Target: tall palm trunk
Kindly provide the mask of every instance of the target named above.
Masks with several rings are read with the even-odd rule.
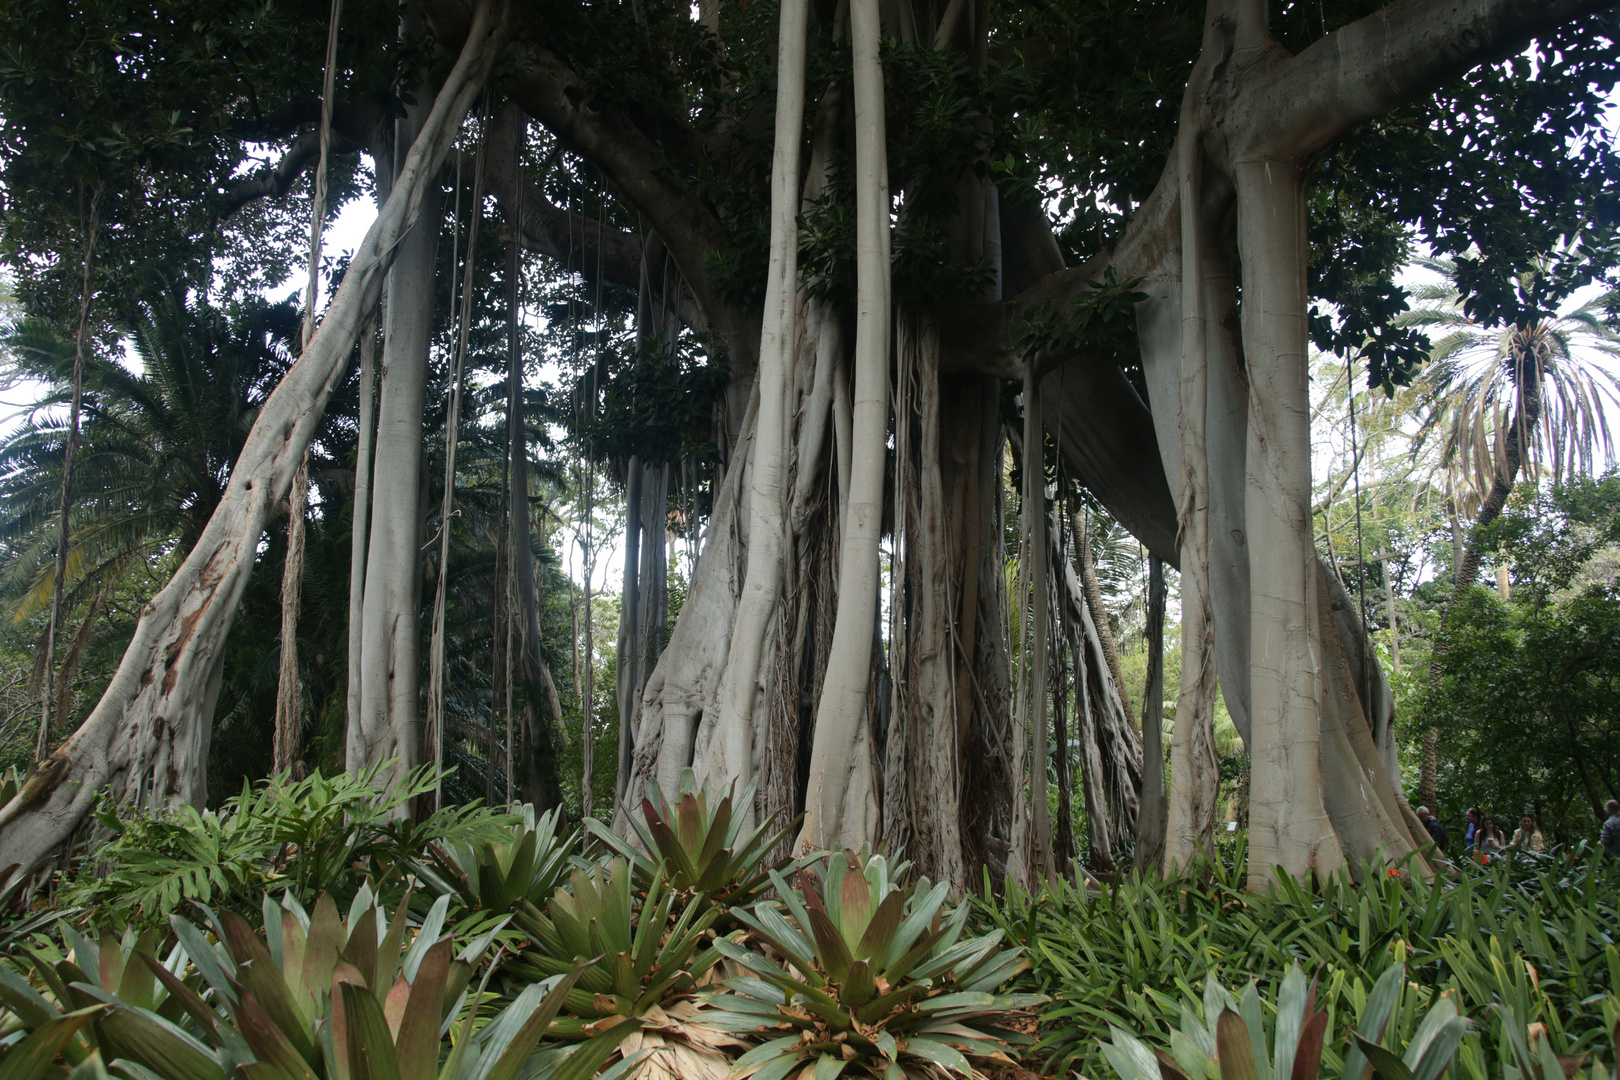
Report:
[[[1502,454],[1494,473],[1492,485],[1459,549],[1452,596],[1443,617],[1442,625],[1448,627],[1456,604],[1464,590],[1476,581],[1481,560],[1481,537],[1483,530],[1500,516],[1523,465],[1526,438],[1539,425],[1543,404],[1539,383],[1532,369],[1521,385],[1516,414],[1502,443]],[[1439,731],[1431,725],[1423,730],[1418,791],[1419,800],[1426,805],[1435,806],[1438,794]],[[1431,684],[1438,683],[1447,651],[1448,637],[1443,633],[1437,637],[1431,659],[1429,674]]]

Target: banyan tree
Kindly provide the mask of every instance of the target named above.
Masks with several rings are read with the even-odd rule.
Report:
[[[66,840],[104,791],[147,807],[199,799],[224,642],[259,536],[288,493],[323,407],[382,307],[374,428],[362,441],[351,618],[347,764],[409,767],[433,756],[420,593],[423,386],[446,172],[478,177],[510,241],[563,274],[636,291],[646,338],[699,337],[726,380],[713,414],[719,459],[695,575],[666,643],[659,626],[670,465],[619,462],[629,500],[619,671],[621,824],[649,780],[671,791],[684,772],[755,793],[751,813],[803,814],[799,847],[881,845],[961,888],[992,872],[1031,882],[1062,861],[1045,797],[1053,726],[1072,727],[1096,863],[1133,835],[1177,866],[1212,841],[1216,785],[1212,724],[1218,686],[1250,755],[1250,881],[1408,858],[1424,837],[1399,784],[1392,701],[1353,601],[1313,548],[1307,359],[1315,345],[1360,353],[1378,384],[1409,379],[1420,342],[1389,329],[1400,261],[1414,241],[1475,259],[1479,280],[1559,236],[1604,237],[1609,160],[1599,103],[1613,80],[1614,20],[1608,0],[1084,0],[702,0],[693,7],[647,0],[408,0],[396,32],[393,6],[350,0],[331,120],[335,153],[365,155],[377,179],[378,215],[297,362],[261,411],[214,516],[167,586],[150,601],[105,697],[0,813],[0,864],[37,865]],[[1125,700],[1071,497],[1082,490],[1180,577],[1182,672],[1162,806],[1157,723]],[[250,197],[273,197],[312,161],[308,89],[256,105],[252,137],[289,148]],[[590,216],[548,195],[543,162],[588,166],[621,211]],[[1527,299],[1480,294],[1478,314],[1513,315]],[[514,664],[545,667],[527,630]],[[393,86],[391,98],[342,96],[359,84]]]

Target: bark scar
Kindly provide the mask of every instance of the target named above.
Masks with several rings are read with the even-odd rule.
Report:
[[[68,774],[71,762],[69,756],[63,748],[58,748],[36,766],[35,770],[20,790],[18,796],[24,806],[31,805],[49,796]]]
[[[165,671],[162,686],[162,693],[166,696],[171,693],[177,680],[178,671],[175,665],[178,657],[189,641],[204,610],[200,608],[183,618],[176,639],[165,649],[164,658]]]

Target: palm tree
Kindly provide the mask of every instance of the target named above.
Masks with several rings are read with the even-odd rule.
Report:
[[[1458,266],[1454,260],[1426,259],[1419,262],[1441,279],[1414,292],[1417,303],[1397,324],[1431,330],[1430,365],[1419,379],[1419,401],[1423,416],[1416,449],[1432,438],[1439,441],[1438,465],[1451,501],[1455,536],[1458,518],[1472,513],[1473,521],[1456,560],[1454,598],[1478,576],[1481,531],[1499,516],[1521,472],[1558,481],[1577,472],[1591,472],[1596,458],[1613,461],[1613,444],[1606,417],[1606,406],[1620,403],[1620,378],[1614,370],[1620,350],[1620,293],[1609,291],[1555,318],[1502,327],[1479,323],[1469,315],[1458,285]],[[1423,735],[1419,798],[1431,805],[1437,793],[1438,733],[1430,727]],[[1533,294],[1543,266],[1527,270],[1516,283],[1521,295]],[[1439,641],[1431,665],[1431,678],[1437,677],[1445,648]]]
[[[1459,586],[1473,583],[1480,560],[1478,532],[1498,516],[1521,473],[1556,481],[1614,459],[1614,447],[1606,416],[1606,405],[1620,405],[1620,292],[1609,291],[1557,317],[1522,325],[1499,327],[1482,324],[1469,317],[1456,282],[1457,266],[1453,260],[1425,259],[1420,264],[1440,274],[1442,279],[1413,293],[1418,302],[1398,323],[1433,331],[1430,364],[1419,379],[1419,402],[1424,415],[1417,446],[1435,438],[1439,443],[1438,467],[1443,471],[1458,514],[1474,520],[1454,577]],[[1540,267],[1521,275],[1520,292],[1530,292]]]
[[[75,492],[69,540],[69,578],[64,596],[64,611],[84,606],[81,628],[66,656],[55,713],[59,723],[72,699],[68,688],[97,608],[133,566],[152,564],[194,545],[223,494],[232,467],[258,409],[285,372],[298,331],[297,311],[287,304],[252,303],[218,311],[189,307],[184,289],[154,281],[154,287],[139,306],[140,318],[124,332],[139,370],[107,355],[86,357],[81,444],[74,466]],[[22,621],[49,605],[53,589],[52,556],[66,425],[55,413],[70,391],[74,349],[48,325],[31,321],[17,328],[8,344],[11,373],[52,387],[28,421],[0,442],[0,588],[15,598],[12,616]]]

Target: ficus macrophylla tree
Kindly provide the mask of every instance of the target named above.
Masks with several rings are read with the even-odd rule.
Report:
[[[1409,856],[1422,837],[1397,780],[1389,699],[1342,585],[1317,562],[1310,528],[1307,357],[1312,341],[1374,347],[1378,382],[1404,377],[1412,343],[1380,335],[1409,230],[1444,248],[1466,232],[1490,263],[1588,214],[1608,164],[1594,104],[1615,31],[1607,0],[1370,0],[993,6],[986,0],[785,0],[779,5],[568,5],[515,18],[490,95],[527,116],[555,153],[589,165],[624,209],[617,226],[560,205],[509,156],[491,155],[485,179],[525,248],[588,280],[640,288],[657,237],[673,316],[725,357],[729,379],[716,436],[724,451],[697,571],[657,665],[624,700],[621,793],[701,781],[753,784],[755,814],[804,812],[799,847],[886,845],[932,878],[967,887],[983,868],[1029,882],[1056,869],[1046,829],[1045,699],[1068,691],[1042,660],[1052,641],[1080,640],[1087,613],[1064,547],[1048,541],[1063,496],[1078,484],[1182,576],[1183,684],[1172,745],[1165,862],[1179,866],[1211,841],[1216,777],[1209,729],[1218,685],[1251,754],[1251,881],[1263,887],[1276,867],[1298,874]],[[349,718],[351,761],[417,754],[413,539],[420,395],[413,331],[434,259],[405,243],[396,198],[431,207],[436,188],[397,176],[380,219],[396,231],[352,265],[320,333],[356,333],[385,254],[395,257],[386,327],[355,702]],[[161,714],[207,732],[209,666],[164,659],[218,647],[233,604],[228,588],[191,602],[214,550],[249,551],[264,523],[227,497],[207,537],[149,612],[107,699],[0,816],[0,862],[35,862],[65,837],[127,738]],[[1081,754],[1090,810],[1129,816],[1146,763],[1116,692],[1078,692],[1098,752]],[[457,0],[421,0],[410,9],[440,47],[482,57],[494,48],[489,11]],[[270,499],[307,436],[297,424],[248,444],[231,489]],[[335,366],[315,381],[306,357],[277,394],[300,418],[318,412]],[[1485,213],[1486,199],[1451,190],[1494,168],[1523,213]],[[1485,128],[1539,132],[1541,160],[1490,141]],[[451,82],[432,100],[406,161],[417,161]],[[148,801],[196,798],[197,784],[168,780]],[[1513,65],[1538,34],[1553,42],[1536,65]],[[1005,497],[1015,465],[1023,498]]]

